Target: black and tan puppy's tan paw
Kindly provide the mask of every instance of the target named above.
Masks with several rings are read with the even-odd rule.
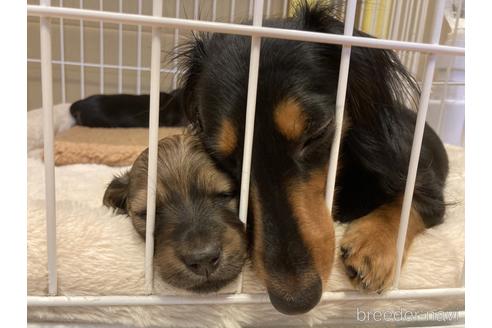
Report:
[[[351,283],[356,287],[368,292],[373,291],[380,293],[392,286],[394,278],[396,258],[396,245],[398,236],[401,208],[401,200],[399,199],[392,203],[384,205],[372,212],[350,223],[340,243],[340,255]],[[424,230],[423,220],[413,208],[410,213],[403,258],[405,260],[408,249],[416,235]]]
[[[375,291],[379,293],[390,287],[393,281],[395,260],[396,256],[396,240],[390,236],[378,229],[388,229],[382,226],[376,227],[367,216],[352,223],[346,232],[341,242],[340,255],[346,271],[347,276],[355,287],[368,292]]]

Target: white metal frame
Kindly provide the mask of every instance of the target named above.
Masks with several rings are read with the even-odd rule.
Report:
[[[437,55],[463,56],[466,51],[462,48],[438,44],[444,9],[444,0],[438,0],[431,43],[414,42],[356,37],[351,36],[355,19],[356,0],[347,0],[344,35],[339,35],[271,28],[261,26],[264,15],[264,0],[255,0],[250,9],[253,25],[240,25],[213,21],[198,21],[199,1],[195,0],[193,20],[179,18],[179,7],[176,11],[176,18],[162,17],[162,0],[153,0],[153,16],[122,13],[120,0],[120,12],[105,12],[100,0],[100,11],[50,6],[50,0],[41,0],[40,5],[27,5],[27,15],[40,16],[41,54],[45,165],[49,296],[27,296],[28,306],[97,306],[120,305],[195,304],[220,304],[267,303],[269,298],[264,294],[242,294],[242,275],[236,293],[208,296],[164,296],[152,295],[153,283],[153,234],[155,214],[151,209],[155,208],[160,79],[160,72],[167,71],[175,73],[177,71],[160,69],[161,41],[159,35],[162,28],[175,28],[174,44],[178,44],[179,30],[193,30],[245,35],[251,37],[250,73],[248,87],[244,153],[239,218],[246,223],[257,85],[261,38],[266,37],[343,45],[342,50],[336,107],[337,128],[332,148],[327,193],[327,204],[330,209],[332,204],[341,131],[351,47],[356,46],[411,51],[428,55],[412,149],[402,210],[397,247],[397,262],[394,289],[382,295],[362,294],[355,292],[324,292],[322,301],[401,299],[464,297],[464,287],[409,290],[398,289],[403,251],[426,116]],[[104,23],[111,23],[121,24],[139,25],[137,44],[141,45],[141,26],[152,27],[152,35],[149,140],[149,168],[147,202],[147,223],[145,261],[145,290],[148,295],[140,296],[57,296],[56,246],[55,175],[53,156],[53,100],[52,77],[52,62],[50,18],[69,19],[79,19],[83,31],[83,21],[99,21],[100,27],[101,63],[93,65],[100,68],[101,80],[100,90],[104,93],[103,72],[105,67],[103,55],[103,33]],[[141,52],[138,48],[138,79],[137,94],[141,91],[140,73],[147,69],[141,66]],[[62,80],[64,80],[64,65],[75,64],[65,61],[63,54],[60,59]],[[392,5],[392,13],[401,11],[402,1]],[[232,1],[229,21],[233,23],[235,1]],[[389,27],[392,37],[396,33],[394,21]],[[284,17],[288,14],[286,0],[282,9]],[[60,29],[61,45],[63,49],[63,29]],[[120,56],[118,68],[124,69]],[[122,48],[121,32],[118,48]],[[141,13],[141,1],[139,1],[139,13]],[[426,11],[419,7],[418,12]],[[120,77],[119,90],[122,90]],[[83,68],[80,75],[83,79]],[[179,0],[175,0],[178,8]]]

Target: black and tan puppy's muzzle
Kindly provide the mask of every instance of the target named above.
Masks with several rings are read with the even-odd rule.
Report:
[[[323,287],[327,282],[333,263],[335,247],[335,238],[332,220],[326,208],[324,195],[325,173],[320,171],[311,173],[307,178],[293,179],[284,184],[284,188],[275,192],[269,188],[274,184],[262,183],[257,183],[253,185],[251,198],[254,223],[253,260],[256,271],[266,286],[272,305],[279,311],[285,314],[299,314],[307,312],[319,303],[323,291]]]
[[[247,257],[247,244],[244,226],[237,216],[237,204],[233,182],[217,168],[202,147],[200,142],[193,136],[185,134],[173,136],[160,140],[158,151],[158,161],[156,195],[154,263],[163,280],[176,287],[202,293],[216,291],[235,279],[239,274]],[[113,179],[104,195],[104,204],[130,216],[134,227],[141,237],[145,239],[146,231],[146,212],[148,152],[146,149],[137,159],[129,172]]]

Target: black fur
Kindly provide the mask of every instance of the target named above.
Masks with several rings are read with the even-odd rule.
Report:
[[[313,270],[313,259],[301,235],[296,217],[289,203],[287,191],[290,182],[309,178],[313,171],[327,166],[334,130],[335,106],[341,50],[339,45],[322,44],[264,38],[261,44],[260,62],[256,109],[251,185],[257,190],[261,205],[264,244],[268,245],[263,252],[264,266],[270,278],[281,284],[290,276],[302,277]],[[337,174],[334,218],[345,223],[370,213],[382,205],[396,201],[404,192],[416,116],[414,108],[420,93],[417,83],[400,62],[393,51],[352,47],[345,110],[345,122],[348,126],[342,140],[338,176]],[[221,121],[226,117],[236,125],[239,146],[243,144],[250,49],[250,38],[241,36],[203,33],[184,48],[182,60],[184,71],[182,87],[188,116],[198,127],[198,132],[207,149],[223,168],[239,181],[241,172],[243,148],[239,147],[229,156],[222,156],[215,147]],[[426,125],[413,203],[428,228],[441,222],[444,214],[443,189],[448,170],[448,159],[442,143],[430,127]],[[265,26],[338,34],[343,33],[343,25],[333,13],[334,8],[320,3],[311,6],[305,3],[292,19],[265,21]],[[294,99],[301,105],[309,123],[302,139],[297,142],[288,141],[279,134],[272,119],[274,108],[284,99]],[[321,291],[319,286],[299,283],[296,294],[278,297],[282,292],[266,283],[274,307],[285,313],[296,313],[308,311],[319,299]],[[253,219],[248,218],[248,227],[252,230]],[[370,37],[355,30],[354,35]]]
[[[341,51],[341,46],[335,45],[262,38],[261,47],[251,178],[252,187],[257,190],[263,215],[264,259],[266,271],[281,283],[282,277],[293,276],[301,277],[313,268],[313,260],[303,240],[286,191],[291,181],[304,181],[310,178],[314,171],[326,168],[335,127],[335,106]],[[420,92],[417,83],[400,62],[394,52],[387,50],[352,47],[345,111],[345,123],[347,127],[342,140],[336,188],[334,219],[344,222],[349,222],[401,197],[404,190],[416,118],[415,107]],[[251,38],[242,36],[202,33],[181,48],[180,62],[184,71],[181,82],[183,107],[205,147],[223,169],[240,183]],[[426,125],[413,201],[413,205],[422,217],[426,226],[431,227],[442,222],[445,209],[443,190],[448,171],[448,158],[442,143],[434,131]],[[292,19],[264,21],[265,26],[339,34],[343,33],[343,22],[337,19],[338,13],[335,7],[321,3],[310,5],[303,2]],[[278,132],[272,119],[274,108],[284,99],[293,99],[299,103],[307,117],[308,124],[301,139],[295,142],[287,140]],[[321,294],[320,285],[315,282],[312,288],[299,284],[296,295],[288,298],[267,286],[275,306],[284,313],[306,312],[317,302]],[[238,147],[226,157],[216,150],[216,144],[221,124],[225,118],[233,122],[238,136]],[[370,37],[362,32],[354,31],[354,35]],[[252,233],[252,219],[248,217],[249,227]]]
[[[78,125],[93,127],[149,127],[149,111],[150,99],[148,95],[142,95],[138,96],[134,95],[118,94],[116,95],[94,95],[78,101],[72,104],[70,108],[70,112]],[[180,94],[180,90],[175,90],[168,94],[163,92],[160,93],[160,105],[159,126],[183,126],[188,124],[181,103]]]
[[[336,218],[345,222],[355,219],[400,195],[404,189],[416,118],[415,108],[420,92],[415,80],[401,63],[393,51],[369,48],[353,47],[351,54],[345,114],[349,127],[342,141],[341,154],[342,165],[337,177]],[[270,150],[262,155],[262,163],[285,165],[274,152],[290,155],[287,145],[280,145],[277,138],[270,144],[264,141],[273,136],[260,134],[273,130],[257,127],[267,121],[260,117],[278,101],[286,97],[294,97],[301,100],[311,117],[312,131],[324,123],[334,119],[335,105],[341,49],[338,45],[321,44],[273,39],[262,39],[255,136]],[[238,123],[239,137],[243,137],[249,63],[250,39],[246,37],[220,34],[202,34],[183,47],[182,62],[186,73],[183,78],[183,90],[188,118],[199,126],[206,145],[211,142],[218,119],[224,116],[229,116]],[[437,134],[426,124],[415,191],[414,201],[428,227],[441,223],[444,212],[443,189],[448,170],[447,154]],[[265,26],[339,34],[343,34],[343,23],[336,18],[339,14],[334,6],[320,3],[311,6],[303,3],[293,19],[265,21]],[[317,135],[316,152],[313,160],[308,161],[306,172],[310,171],[311,167],[326,163],[330,148],[334,127],[332,123],[326,128],[325,142]],[[239,179],[241,150],[236,153],[237,160],[218,158],[222,164],[229,162],[229,171]],[[354,35],[371,37],[363,32],[354,30]],[[288,168],[279,167],[271,170],[288,171]]]

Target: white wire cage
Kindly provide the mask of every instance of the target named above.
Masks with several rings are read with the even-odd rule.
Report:
[[[338,88],[336,120],[338,124],[331,154],[327,187],[327,206],[331,209],[334,188],[351,46],[362,46],[397,50],[402,61],[420,82],[422,89],[398,236],[396,276],[394,289],[382,295],[368,295],[355,292],[325,292],[321,300],[411,299],[449,297],[464,297],[464,287],[411,290],[402,290],[398,288],[404,245],[425,121],[430,123],[446,143],[464,145],[464,47],[464,1],[394,0],[338,1],[345,11],[345,23],[344,36],[301,31],[281,30],[262,27],[262,20],[271,16],[284,17],[289,15],[290,0],[227,1],[215,0],[136,1],[70,0],[48,1],[31,1],[27,8],[31,31],[39,30],[39,41],[32,40],[28,48],[28,89],[34,90],[29,107],[34,108],[41,100],[44,113],[44,136],[49,296],[28,296],[28,306],[94,306],[131,305],[265,303],[270,301],[265,294],[242,294],[241,278],[235,294],[207,296],[169,296],[153,295],[153,239],[154,211],[148,210],[145,263],[145,284],[148,296],[57,296],[56,229],[56,206],[53,149],[53,102],[72,102],[94,93],[150,93],[148,209],[155,209],[155,186],[157,163],[159,92],[175,88],[180,73],[175,62],[165,60],[163,54],[169,52],[193,31],[205,31],[249,35],[252,41],[244,149],[244,157],[239,218],[246,222],[259,55],[261,37],[271,37],[343,45]],[[371,39],[352,36],[353,26],[380,38]],[[41,87],[36,94],[37,70],[41,73]],[[246,18],[252,18],[252,25],[235,24]]]
[[[61,18],[52,20],[53,66],[53,95],[55,103],[72,102],[95,93],[128,93],[137,94],[148,93],[150,89],[150,64],[151,30],[149,26],[109,23]],[[419,42],[430,42],[431,18],[437,2],[426,0],[397,1],[393,0],[358,0],[354,25],[359,29],[383,39]],[[438,133],[446,143],[464,146],[464,57],[440,56],[437,61],[427,121]],[[179,0],[164,2],[163,12],[165,17],[196,18],[207,21],[228,22],[238,22],[252,17],[252,1],[218,0]],[[28,109],[41,108],[39,20],[29,15],[28,20]],[[151,15],[152,3],[148,0],[114,1],[94,0],[53,0],[50,5],[64,7],[147,15]],[[446,1],[445,13],[440,40],[442,44],[464,46],[464,1]],[[426,58],[417,51],[399,51],[400,59],[421,83]],[[161,31],[164,54],[171,53],[173,48],[190,35],[190,30],[166,28]],[[179,73],[175,62],[169,62],[164,55],[161,70],[161,87],[163,91],[176,88]],[[289,15],[290,0],[271,0],[265,2],[264,17],[284,17]],[[343,8],[345,2],[337,0],[338,4]],[[32,4],[38,4],[38,0],[28,0]]]

